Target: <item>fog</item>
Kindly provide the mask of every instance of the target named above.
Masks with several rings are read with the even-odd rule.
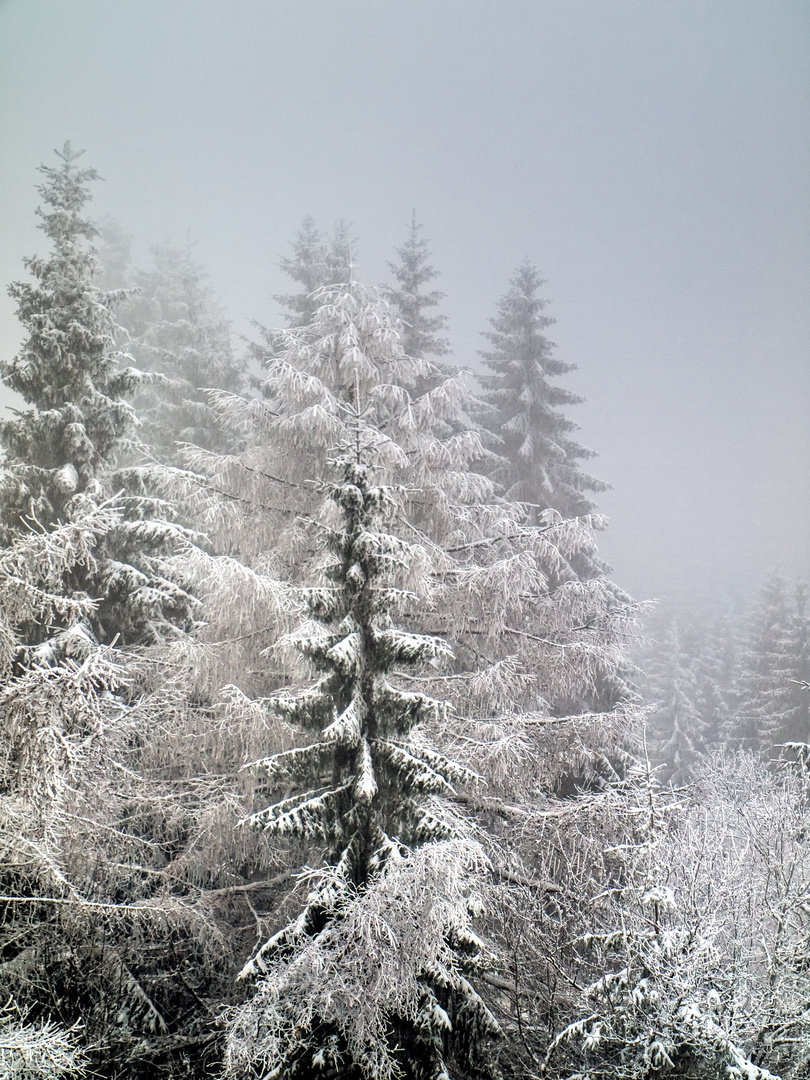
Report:
[[[527,257],[542,270],[560,358],[579,366],[565,383],[588,399],[574,411],[582,441],[600,454],[590,470],[614,486],[598,502],[612,523],[599,544],[618,581],[638,597],[747,595],[774,565],[793,577],[810,571],[810,377],[807,299],[810,282],[810,64],[810,9],[803,0],[674,0],[631,3],[620,0],[286,0],[0,0],[0,282],[24,278],[23,257],[45,249],[35,221],[37,167],[69,138],[103,176],[90,212],[113,216],[133,238],[136,263],[167,236],[192,240],[239,333],[252,334],[251,319],[273,326],[281,319],[271,295],[289,288],[278,264],[305,213],[327,229],[338,217],[351,221],[359,241],[359,278],[382,282],[414,208],[439,268],[456,364],[476,370],[483,331],[516,266]],[[0,299],[0,350],[8,357],[21,341],[12,302]]]

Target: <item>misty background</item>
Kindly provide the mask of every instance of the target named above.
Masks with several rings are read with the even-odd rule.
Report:
[[[278,264],[307,213],[326,231],[338,217],[351,221],[360,246],[356,275],[367,284],[384,281],[414,208],[440,271],[456,364],[477,370],[481,336],[517,265],[527,257],[542,270],[559,358],[579,366],[563,383],[588,399],[569,413],[581,426],[580,441],[600,454],[589,470],[614,486],[598,502],[612,523],[599,548],[615,568],[614,579],[640,598],[749,597],[772,566],[796,577],[810,572],[810,385],[808,303],[810,272],[810,8],[804,0],[643,0],[490,0],[27,0],[0,0],[0,284],[26,277],[22,257],[46,251],[37,223],[36,167],[68,138],[102,174],[89,215],[114,217],[133,240],[134,262],[146,266],[152,244],[190,239],[238,333],[253,336],[251,321],[282,322],[271,294],[290,290]],[[0,302],[0,351],[8,358],[22,340],[12,302],[3,292]]]

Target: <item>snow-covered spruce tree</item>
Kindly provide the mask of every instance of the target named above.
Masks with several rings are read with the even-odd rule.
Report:
[[[128,300],[132,298],[131,290],[135,287],[135,273],[132,263],[132,239],[115,219],[108,216],[103,218],[97,223],[98,233],[96,240],[99,263],[96,282],[101,290],[108,292],[120,290],[124,292]]]
[[[737,621],[730,613],[722,615],[705,628],[698,644],[693,664],[696,691],[694,704],[705,726],[707,744],[717,746],[722,745],[736,711],[736,691],[738,684],[738,675],[740,644],[740,629]]]
[[[810,677],[807,641],[807,621],[803,588],[799,588],[794,601],[781,575],[773,573],[765,583],[751,616],[747,647],[743,649],[740,661],[737,713],[731,725],[730,738],[735,744],[767,751],[786,741],[810,742],[810,702],[801,685]]]
[[[275,295],[273,299],[287,309],[287,323],[291,328],[306,325],[311,319],[318,305],[313,295],[321,288],[351,281],[356,242],[351,233],[351,225],[342,219],[336,223],[331,236],[325,236],[317,229],[313,217],[305,216],[293,245],[293,254],[280,259],[280,267],[293,281],[302,286],[302,292]]]
[[[359,415],[354,415],[359,443],[333,463],[340,480],[322,486],[340,512],[339,522],[313,524],[327,550],[323,585],[305,590],[313,620],[289,640],[321,676],[312,688],[276,696],[273,706],[292,724],[319,737],[312,743],[257,762],[275,791],[300,790],[253,814],[247,823],[267,834],[301,836],[324,846],[328,870],[317,874],[304,911],[262,945],[242,973],[260,977],[256,997],[232,1019],[229,1064],[231,1076],[408,1078],[434,1080],[452,1075],[493,1076],[486,1045],[498,1034],[497,1025],[466,977],[483,963],[482,946],[471,927],[458,872],[475,851],[442,816],[436,797],[453,794],[453,784],[474,779],[475,775],[429,747],[418,735],[418,724],[447,710],[445,704],[418,691],[397,688],[397,671],[445,662],[450,650],[439,638],[398,630],[392,617],[408,596],[403,590],[414,570],[414,548],[381,527],[398,510],[395,490],[372,484]]]
[[[33,524],[46,529],[70,520],[114,495],[121,479],[111,474],[117,453],[132,440],[137,418],[128,399],[141,377],[116,350],[113,309],[121,294],[100,292],[93,283],[97,259],[90,243],[98,230],[82,213],[96,170],[76,167],[79,154],[68,144],[58,153],[59,167],[41,167],[46,179],[39,189],[46,207],[38,210],[42,228],[54,246],[50,257],[25,260],[36,282],[11,284],[9,291],[28,336],[17,357],[0,363],[2,379],[26,401],[29,407],[0,422],[0,439],[6,455],[0,474],[0,538],[6,544]],[[137,491],[119,501],[124,514],[117,528],[106,536],[90,573],[88,567],[79,567],[62,582],[64,595],[88,595],[100,600],[88,622],[72,634],[107,641],[152,642],[191,624],[193,601],[179,582],[166,575],[164,557],[187,540],[181,530],[153,516],[160,504]],[[31,625],[23,636],[25,644],[38,645],[53,633],[48,629]]]
[[[125,676],[109,649],[90,650],[78,661],[70,659],[44,666],[35,664],[15,676],[14,669],[19,653],[18,628],[37,624],[74,623],[87,619],[93,601],[61,594],[64,576],[93,563],[96,548],[118,519],[109,509],[101,508],[47,531],[31,531],[12,540],[0,553],[0,848],[3,854],[0,864],[0,997],[16,1006],[17,1013],[0,1018],[0,1074],[6,1076],[55,1077],[81,1071],[83,1034],[76,1029],[78,1017],[64,978],[98,934],[98,911],[78,891],[96,888],[100,847],[116,830],[110,826],[120,806],[121,784],[117,784],[113,815],[107,814],[99,832],[93,803],[100,790],[98,764],[121,747],[113,734],[123,709],[114,696]],[[94,773],[90,799],[85,784],[88,772]],[[78,862],[92,871],[74,875]],[[120,886],[126,875],[111,871]]]
[[[431,315],[430,310],[437,307],[446,294],[437,290],[425,291],[424,287],[440,275],[429,263],[430,253],[427,241],[419,235],[422,225],[418,223],[414,212],[409,228],[409,234],[403,246],[396,249],[399,263],[388,263],[389,269],[396,279],[396,284],[389,292],[390,301],[403,325],[402,346],[407,355],[423,359],[429,356],[436,357],[447,355],[450,351],[449,340],[443,336],[447,326],[447,317],[439,313]]]
[[[499,451],[507,461],[493,473],[511,498],[543,509],[553,508],[567,518],[588,514],[595,507],[589,494],[606,490],[609,486],[582,471],[579,462],[595,455],[571,437],[578,426],[560,411],[561,407],[579,403],[582,399],[552,381],[572,370],[574,366],[555,358],[554,345],[544,334],[554,320],[542,314],[547,303],[537,294],[543,282],[536,269],[527,262],[517,270],[509,289],[498,304],[498,315],[491,320],[492,329],[484,334],[492,348],[480,354],[492,374],[481,375],[486,399],[494,411],[484,421],[500,442]]]
[[[139,438],[159,462],[170,465],[180,464],[177,443],[188,443],[226,451],[232,447],[221,443],[222,429],[215,424],[205,391],[214,388],[238,393],[246,383],[245,364],[234,355],[230,328],[207,282],[203,269],[193,258],[190,246],[180,247],[167,242],[153,250],[154,267],[131,276],[138,289],[119,307],[116,318],[129,335],[128,349],[140,369],[150,372],[150,380],[141,384],[132,401],[141,424]]]
[[[51,259],[31,258],[24,261],[37,282],[12,284],[8,291],[17,304],[18,316],[29,335],[18,356],[0,365],[4,382],[34,407],[3,422],[1,431],[7,460],[2,511],[5,540],[19,531],[21,516],[29,516],[47,525],[65,517],[68,501],[90,486],[121,440],[132,433],[134,416],[131,407],[124,399],[134,388],[135,376],[130,370],[120,370],[114,347],[114,324],[111,309],[117,298],[105,296],[92,286],[96,265],[94,252],[84,244],[96,235],[95,226],[80,215],[89,196],[88,183],[98,177],[94,169],[79,170],[74,164],[80,155],[67,144],[57,155],[62,163],[58,168],[40,167],[47,180],[38,189],[48,207],[37,211],[54,249]]]
[[[695,676],[682,650],[681,637],[677,622],[673,618],[647,668],[643,691],[644,697],[654,710],[650,718],[650,754],[654,761],[662,766],[661,779],[676,786],[688,782],[693,768],[706,750],[707,729],[696,705],[697,691]]]
[[[140,377],[115,350],[114,297],[94,288],[93,226],[82,214],[94,170],[80,170],[68,145],[57,168],[44,170],[42,224],[54,246],[52,257],[28,261],[36,282],[11,287],[28,337],[18,357],[2,367],[7,381],[29,404],[0,428],[5,447],[0,514],[4,545],[0,593],[3,652],[1,817],[3,860],[0,992],[35,1017],[50,1018],[67,1030],[82,1017],[84,1045],[98,1074],[154,1076],[157,1066],[179,1075],[213,1043],[212,1017],[231,992],[229,949],[245,952],[235,926],[244,921],[229,889],[245,883],[239,868],[247,863],[259,875],[268,864],[243,842],[223,842],[222,833],[247,810],[224,775],[245,757],[244,742],[200,763],[188,749],[216,748],[228,719],[202,710],[187,666],[176,686],[166,684],[180,668],[165,652],[156,663],[147,649],[112,655],[109,642],[140,646],[161,639],[178,644],[196,606],[179,582],[174,553],[190,535],[162,519],[172,509],[145,489],[111,499],[125,482],[141,483],[137,473],[116,471],[116,456],[131,451],[135,418],[127,398]],[[204,836],[214,866],[198,855]]]

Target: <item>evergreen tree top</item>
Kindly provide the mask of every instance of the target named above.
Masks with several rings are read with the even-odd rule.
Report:
[[[289,327],[298,327],[308,323],[318,306],[313,295],[323,287],[350,282],[352,278],[356,243],[351,234],[351,224],[341,219],[335,225],[331,236],[325,236],[316,227],[314,219],[307,215],[302,221],[296,239],[293,243],[293,254],[280,259],[280,267],[292,280],[303,287],[301,293],[277,294],[273,298],[288,310],[287,323]]]
[[[92,222],[80,216],[81,210],[92,197],[87,184],[100,178],[96,168],[77,169],[73,164],[85,154],[84,150],[73,150],[71,143],[67,140],[61,150],[53,150],[62,163],[57,167],[42,165],[37,169],[47,177],[47,182],[36,186],[46,205],[53,208],[49,211],[37,208],[36,213],[43,220],[41,227],[48,237],[58,245],[67,237],[81,236],[89,240],[98,236],[98,229]]]
[[[567,517],[589,514],[595,506],[586,493],[606,490],[610,486],[582,471],[578,462],[596,455],[571,437],[579,426],[561,411],[561,407],[581,403],[582,398],[551,380],[576,369],[554,356],[555,345],[544,333],[555,321],[543,313],[547,302],[538,295],[543,281],[535,267],[526,261],[511,280],[509,289],[497,304],[497,315],[490,320],[492,329],[484,333],[492,348],[480,354],[492,373],[480,376],[492,414],[483,420],[495,437],[504,460],[493,476],[502,482],[509,496],[544,509],[553,508]]]
[[[129,336],[129,348],[141,369],[150,372],[133,400],[141,425],[141,440],[162,464],[180,464],[184,459],[178,443],[225,450],[234,445],[217,427],[208,398],[209,391],[240,392],[247,382],[246,360],[235,355],[231,339],[231,328],[209,283],[206,272],[194,256],[192,243],[178,244],[167,241],[153,248],[153,266],[132,276],[139,293],[123,305],[118,315]]]
[[[137,373],[121,364],[129,358],[115,351],[115,324],[111,309],[121,298],[121,293],[104,293],[95,286],[96,252],[88,243],[99,233],[95,225],[81,214],[90,196],[88,184],[99,177],[95,169],[78,169],[75,164],[82,152],[74,151],[68,143],[57,153],[61,165],[40,167],[47,180],[38,188],[46,206],[37,210],[43,230],[54,244],[50,258],[35,257],[24,260],[36,281],[14,283],[8,288],[28,337],[19,354],[10,361],[0,361],[2,379],[34,408],[0,424],[0,435],[9,465],[18,466],[38,488],[42,486],[29,467],[48,470],[75,469],[79,490],[83,490],[112,458],[119,444],[136,429],[135,413],[125,399],[137,383]]]
[[[449,340],[441,334],[447,328],[447,318],[442,314],[427,315],[425,310],[437,307],[446,294],[438,290],[423,292],[423,287],[441,275],[429,264],[430,252],[428,241],[419,235],[423,225],[417,223],[415,211],[409,227],[408,236],[403,246],[396,248],[400,263],[387,263],[395,277],[398,286],[390,290],[390,297],[403,323],[403,348],[407,354],[421,358],[445,355],[451,351]]]
[[[576,365],[563,362],[554,355],[555,343],[546,337],[545,331],[557,321],[543,313],[548,302],[537,294],[546,282],[535,267],[526,259],[510,280],[508,292],[497,302],[497,315],[490,320],[492,330],[483,333],[494,349],[480,353],[489,368],[500,373],[507,373],[522,379],[564,375],[576,369]],[[567,391],[557,391],[563,395],[554,404],[579,404],[583,399]],[[497,389],[498,381],[494,376],[482,376],[482,384]]]
[[[89,184],[99,178],[96,170],[76,167],[81,154],[68,143],[57,154],[59,165],[40,167],[46,181],[38,187],[45,207],[38,210],[42,228],[53,244],[50,257],[25,260],[35,281],[13,283],[9,289],[27,337],[17,357],[0,361],[0,373],[7,384],[24,398],[29,407],[0,422],[0,441],[6,453],[0,473],[0,538],[7,543],[28,530],[31,520],[47,531],[81,517],[109,499],[118,484],[125,486],[122,476],[112,477],[118,456],[135,445],[138,420],[129,399],[143,378],[129,355],[117,351],[113,309],[126,295],[125,291],[102,292],[93,281],[97,270],[96,251],[89,245],[99,230],[82,212],[90,197]],[[192,598],[169,574],[162,558],[189,543],[190,535],[167,521],[154,519],[160,500],[149,499],[141,488],[121,500],[122,520],[104,539],[93,565],[74,568],[62,581],[66,595],[90,595],[99,601],[88,628],[88,638],[144,643],[161,639],[191,625]],[[27,644],[39,644],[51,634],[50,627],[30,625],[26,631]]]

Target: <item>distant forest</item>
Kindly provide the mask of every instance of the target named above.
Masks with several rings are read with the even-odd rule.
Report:
[[[428,240],[414,217],[379,288],[353,279],[355,238],[343,222],[327,233],[306,218],[282,263],[291,291],[276,298],[286,322],[239,343],[191,245],[156,247],[150,267],[133,267],[124,231],[86,216],[95,173],[69,144],[41,170],[39,218],[47,253],[26,260],[27,278],[9,285],[25,338],[17,356],[0,358],[0,377],[25,403],[0,421],[0,710],[0,1077],[265,1080],[584,1080],[797,1080],[810,1076],[810,640],[804,588],[773,573],[743,614],[670,614],[623,592],[598,554],[600,480],[570,414],[581,399],[564,386],[572,366],[556,354],[539,270],[524,262],[482,319],[481,373],[473,380],[455,366]]]

